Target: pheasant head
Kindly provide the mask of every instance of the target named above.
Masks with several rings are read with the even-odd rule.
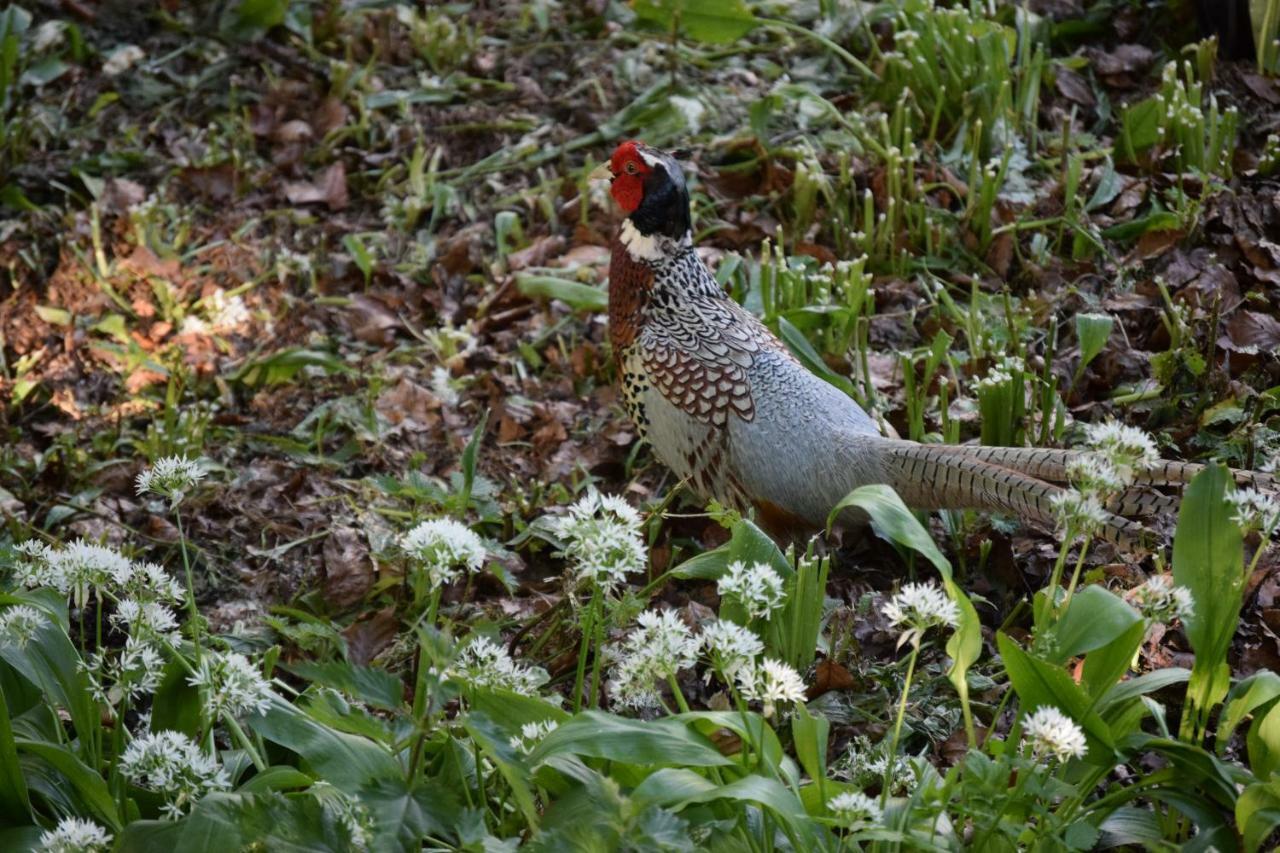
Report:
[[[619,145],[612,154],[609,164],[612,196],[627,215],[622,234],[623,243],[631,253],[642,258],[649,257],[667,240],[683,243],[691,240],[690,202],[683,172],[677,160],[669,154],[634,140],[628,140]]]

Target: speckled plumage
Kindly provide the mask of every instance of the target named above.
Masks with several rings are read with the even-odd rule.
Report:
[[[1009,512],[1040,523],[1053,524],[1052,497],[1063,490],[1068,462],[1083,452],[1048,449],[924,445],[881,436],[871,418],[849,397],[805,368],[758,319],[729,298],[694,250],[688,228],[688,199],[678,165],[666,154],[629,142],[620,146],[612,161],[616,184],[625,166],[629,186],[614,198],[636,206],[612,247],[609,293],[610,334],[627,412],[659,459],[700,494],[743,511],[754,511],[773,533],[785,536],[822,528],[831,509],[853,488],[871,483],[891,484],[908,505],[920,508],[969,508]],[[1133,488],[1111,501],[1113,512],[1139,514],[1169,510],[1171,497]],[[1202,466],[1162,461],[1137,475],[1138,486],[1187,482]],[[1150,541],[1145,527],[1118,515],[1110,515],[1101,532],[1102,537],[1130,548]],[[1236,471],[1237,481],[1275,489],[1274,477]],[[626,165],[630,155],[644,160]],[[639,180],[647,192],[636,195]]]

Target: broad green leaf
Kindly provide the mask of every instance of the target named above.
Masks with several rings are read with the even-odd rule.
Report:
[[[1101,713],[1109,708],[1178,683],[1186,682],[1190,676],[1190,670],[1178,667],[1169,667],[1140,675],[1112,686],[1098,703],[1096,709]]]
[[[643,782],[632,791],[630,798],[638,809],[653,804],[669,806],[688,801],[706,795],[717,787],[715,783],[703,776],[691,770],[683,768],[662,768],[646,777]]]
[[[347,373],[351,370],[339,357],[329,352],[293,347],[288,347],[267,355],[250,358],[233,374],[232,379],[250,387],[258,387],[288,383],[306,367],[316,367],[329,374]]]
[[[759,760],[771,767],[777,767],[784,762],[784,754],[781,743],[775,731],[760,714],[753,712],[744,713],[724,711],[691,711],[668,719],[692,722],[698,730],[708,735],[718,729],[727,729],[746,742]]]
[[[745,0],[636,0],[633,7],[639,19],[651,23],[665,32],[670,32],[674,27],[693,40],[714,44],[727,44],[742,38],[758,24]]]
[[[551,720],[558,724],[570,719],[571,715],[558,706],[538,697],[528,696],[510,691],[491,688],[473,687],[467,692],[469,706],[474,711],[484,713],[510,735],[517,734],[523,725]]]
[[[458,792],[448,789],[438,780],[425,778],[409,788],[402,779],[383,779],[374,781],[360,792],[359,802],[370,810],[374,818],[377,838],[384,841],[386,849],[420,850],[424,837],[454,838],[463,813]]]
[[[598,287],[552,276],[526,273],[516,273],[516,282],[520,293],[526,296],[560,300],[576,310],[596,312],[605,310],[608,305],[608,297],[606,292]]]
[[[288,796],[272,792],[259,794],[239,793],[215,793],[206,795],[196,805],[186,820],[176,849],[186,853],[224,853],[231,850],[257,849],[283,853],[343,853],[351,849],[350,834],[335,811],[325,809],[317,797],[310,794]]]
[[[1079,366],[1076,371],[1079,375],[1102,350],[1108,340],[1114,324],[1113,318],[1104,314],[1076,314],[1076,331],[1081,353]]]
[[[1162,109],[1154,98],[1147,98],[1128,107],[1122,114],[1119,150],[1127,160],[1133,161],[1142,153],[1156,144],[1160,136],[1159,128],[1161,119]]]
[[[530,757],[530,764],[535,765],[557,754],[573,754],[629,764],[709,767],[733,765],[733,760],[723,755],[709,739],[695,732],[680,720],[660,719],[649,721],[634,720],[596,711],[586,711],[562,724],[543,739]]]
[[[1229,688],[1230,674],[1226,660],[1227,651],[1238,624],[1243,588],[1243,550],[1241,532],[1233,520],[1231,507],[1226,501],[1229,477],[1223,465],[1211,464],[1197,475],[1185,490],[1173,544],[1173,578],[1175,584],[1189,589],[1195,599],[1194,613],[1184,621],[1185,633],[1196,655],[1186,697],[1193,707],[1184,718],[1184,728],[1193,719],[1202,730],[1212,707],[1225,697]]]
[[[827,765],[826,761],[830,723],[825,717],[811,715],[805,705],[801,703],[797,707],[792,720],[791,730],[797,758],[808,775],[819,786],[823,786],[827,776]]]
[[[729,560],[742,562],[748,565],[755,563],[763,563],[771,567],[785,580],[791,580],[795,573],[790,563],[771,537],[749,520],[742,519],[733,526],[729,543]]]
[[[1231,737],[1244,718],[1259,708],[1280,697],[1280,675],[1269,671],[1261,671],[1233,685],[1225,701],[1225,708],[1218,722],[1215,749],[1222,755]]]
[[[798,360],[814,374],[851,397],[857,398],[856,388],[849,379],[833,372],[803,334],[790,322],[784,317],[778,317],[778,334]]]
[[[1245,847],[1251,853],[1260,849],[1269,836],[1280,826],[1280,779],[1267,782],[1259,782],[1248,786],[1241,794],[1236,804],[1235,811],[1236,822],[1243,836]]]
[[[1077,591],[1053,631],[1056,644],[1052,661],[1063,664],[1070,658],[1107,646],[1141,620],[1140,615],[1123,600],[1102,586],[1087,586]]]
[[[815,824],[809,820],[806,810],[795,793],[774,779],[756,775],[751,775],[725,785],[720,785],[689,798],[681,804],[671,806],[675,809],[692,804],[725,800],[753,803],[768,809],[795,835],[802,849],[814,849],[816,845]]]
[[[1105,238],[1121,242],[1126,242],[1136,240],[1144,234],[1154,231],[1168,231],[1177,230],[1182,224],[1176,215],[1167,211],[1156,211],[1143,216],[1105,229],[1102,233]]]
[[[1088,740],[1088,751],[1084,760],[1096,764],[1109,765],[1114,763],[1115,744],[1109,728],[1092,707],[1092,700],[1070,677],[1062,668],[1034,657],[1023,650],[1003,632],[997,635],[998,646],[1011,682],[1021,703],[1023,713],[1028,714],[1043,706],[1055,706],[1082,727]]]
[[[682,563],[672,570],[672,576],[679,578],[688,579],[715,580],[724,574],[731,559],[728,542],[712,550],[700,553]]]
[[[1275,771],[1280,768],[1280,709],[1280,699],[1275,699],[1255,712],[1253,721],[1249,729],[1246,739],[1250,768],[1260,779],[1270,778]]]
[[[252,777],[236,790],[240,793],[259,793],[307,788],[315,781],[312,777],[292,767],[281,765],[270,767]]]
[[[403,684],[400,678],[387,670],[357,666],[343,661],[305,662],[282,665],[288,672],[314,683],[335,689],[361,701],[386,710],[395,710],[403,705]]]
[[[27,786],[18,763],[18,755],[10,720],[9,701],[0,684],[0,820],[4,825],[15,826],[30,822],[31,816]]]
[[[313,720],[298,708],[281,700],[275,702],[264,715],[251,718],[248,726],[261,736],[298,754],[304,761],[303,771],[309,770],[347,793],[352,793],[377,778],[400,778],[401,770],[398,761],[383,747],[371,740],[336,731]]]
[[[67,748],[59,744],[17,738],[16,744],[19,751],[36,757],[69,782],[83,801],[93,812],[93,817],[114,831],[122,825],[115,803],[102,776],[83,762]]]
[[[536,765],[531,756],[527,763],[519,759],[509,741],[509,736],[501,725],[482,711],[474,710],[465,718],[464,727],[484,756],[495,765],[510,787],[517,806],[530,827],[538,827],[539,816],[530,786],[527,767]]]

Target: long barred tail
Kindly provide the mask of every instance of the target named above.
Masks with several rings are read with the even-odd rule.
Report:
[[[961,508],[1008,512],[1052,527],[1056,521],[1051,499],[1065,489],[1040,477],[995,461],[995,454],[975,453],[971,451],[1003,451],[1007,448],[978,448],[920,444],[903,441],[891,441],[884,457],[886,474],[905,503],[918,508],[953,509]],[[1112,513],[1108,513],[1099,535],[1108,541],[1130,550],[1150,549],[1153,539],[1152,534],[1140,524]],[[1033,464],[1050,474],[1054,468],[1042,459],[1024,459],[1018,460],[1021,465]],[[1058,463],[1064,471],[1066,461]]]
[[[1042,448],[1019,448],[976,446],[960,446],[952,448],[969,457],[1012,469],[1036,478],[1052,482],[1068,482],[1066,469],[1072,460],[1091,455],[1091,451],[1069,450]],[[1201,464],[1161,460],[1136,474],[1133,484],[1141,486],[1179,485],[1187,483],[1205,467]],[[1270,474],[1239,469],[1230,469],[1237,485],[1269,491],[1280,491],[1280,479]]]

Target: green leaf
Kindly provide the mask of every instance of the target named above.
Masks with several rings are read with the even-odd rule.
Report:
[[[1222,465],[1210,464],[1194,478],[1185,490],[1174,539],[1172,560],[1174,584],[1190,589],[1195,601],[1194,613],[1184,621],[1185,633],[1196,655],[1186,697],[1193,707],[1183,721],[1194,719],[1202,730],[1212,707],[1225,697],[1229,688],[1230,674],[1226,659],[1228,648],[1237,626],[1243,591],[1243,550],[1241,532],[1232,518],[1232,511],[1225,499],[1230,476]]]
[[[457,791],[446,788],[439,780],[425,778],[410,787],[401,779],[384,779],[375,781],[361,791],[358,802],[370,809],[375,821],[375,836],[385,841],[387,849],[418,850],[425,836],[440,838],[451,838],[457,836],[457,827],[462,817],[462,808]]]
[[[17,739],[16,746],[20,751],[34,756],[47,765],[68,781],[95,817],[113,831],[120,828],[122,824],[113,799],[102,776],[83,762],[65,746],[35,740]]]
[[[1094,314],[1076,314],[1076,331],[1081,353],[1079,365],[1076,370],[1077,374],[1081,373],[1102,350],[1105,346],[1114,325],[1114,319],[1108,315]]]
[[[1155,144],[1160,138],[1159,127],[1163,110],[1154,98],[1147,98],[1128,107],[1122,114],[1121,125],[1120,150],[1128,161],[1132,161]]]
[[[1169,667],[1140,675],[1112,686],[1097,704],[1096,709],[1101,713],[1112,707],[1165,688],[1174,684],[1186,682],[1190,676],[1190,670],[1178,667]]]
[[[1151,231],[1164,231],[1177,230],[1181,224],[1176,214],[1166,211],[1156,211],[1143,216],[1105,229],[1102,233],[1105,238],[1121,242],[1127,242],[1132,241]]]
[[[1225,701],[1225,708],[1218,723],[1215,747],[1219,755],[1223,753],[1233,733],[1246,716],[1280,696],[1280,675],[1269,671],[1261,671],[1233,685]]]
[[[716,580],[724,574],[731,559],[728,542],[712,550],[700,553],[682,563],[673,569],[671,574],[675,577],[685,579]]]
[[[1055,706],[1084,728],[1088,743],[1088,751],[1085,760],[1091,763],[1109,766],[1114,763],[1115,744],[1110,729],[1093,708],[1091,698],[1061,668],[1028,654],[1003,632],[997,635],[998,646],[1011,682],[1022,705],[1023,714],[1028,714],[1043,706]]]
[[[793,354],[809,371],[853,398],[857,398],[856,388],[849,379],[832,371],[802,333],[784,317],[778,317],[778,336],[785,342]]]
[[[519,292],[525,296],[560,300],[575,310],[597,312],[608,308],[608,294],[601,288],[553,276],[524,273],[516,273],[516,281]]]
[[[292,767],[280,765],[270,767],[256,774],[238,788],[237,793],[259,793],[307,788],[315,781],[312,777]]]
[[[347,373],[351,370],[340,358],[329,352],[293,347],[288,347],[267,355],[249,359],[233,374],[232,379],[252,388],[282,384],[292,381],[297,374],[307,367],[315,367],[329,374]]]
[[[1267,782],[1259,782],[1248,786],[1241,794],[1236,804],[1235,811],[1236,822],[1243,836],[1245,847],[1251,853],[1260,849],[1269,836],[1280,826],[1280,779]]]
[[[771,537],[749,520],[744,519],[739,521],[733,526],[729,543],[729,562],[740,561],[748,565],[755,563],[763,563],[771,567],[785,580],[791,580],[795,574],[793,567]]]
[[[1051,630],[1056,645],[1050,662],[1062,664],[1071,658],[1088,652],[1085,663],[1083,685],[1091,696],[1100,697],[1116,684],[1127,670],[1145,634],[1145,626],[1139,614],[1120,598],[1101,586],[1089,586],[1078,591],[1060,620]]]
[[[652,24],[667,33],[677,26],[679,31],[694,40],[714,44],[728,44],[741,38],[753,29],[758,23],[744,0],[636,0],[633,7],[639,19]]]
[[[340,661],[320,662],[303,662],[282,665],[288,672],[315,683],[338,690],[352,697],[384,710],[396,710],[403,705],[403,684],[400,678],[387,670],[363,667]]]
[[[1269,704],[1258,709],[1247,735],[1246,742],[1251,770],[1260,778],[1267,779],[1280,767],[1280,709],[1280,700],[1274,700]]]
[[[250,728],[261,736],[298,754],[305,762],[303,770],[310,771],[348,793],[354,793],[366,784],[380,778],[399,778],[401,774],[399,763],[386,749],[369,739],[336,731],[313,720],[298,708],[281,700],[274,703],[264,715],[250,719]]]
[[[12,826],[24,824],[31,820],[31,814],[27,786],[18,763],[18,753],[12,730],[9,708],[9,701],[0,683],[0,822]]]
[[[826,762],[830,722],[824,717],[816,717],[810,714],[806,706],[801,702],[796,708],[792,721],[791,729],[797,758],[807,774],[821,787],[827,779],[827,766]]]
[[[709,739],[691,730],[687,724],[679,720],[661,719],[646,721],[628,719],[597,711],[585,711],[562,724],[543,739],[530,757],[530,764],[535,765],[559,754],[571,754],[636,765],[668,765],[698,767],[732,766],[733,761],[722,754]]]

